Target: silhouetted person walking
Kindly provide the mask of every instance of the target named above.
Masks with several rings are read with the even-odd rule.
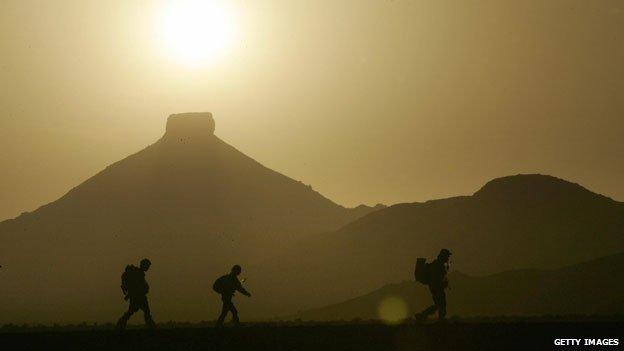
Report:
[[[417,263],[415,272],[416,280],[428,286],[432,296],[434,304],[415,316],[417,320],[423,320],[437,311],[440,320],[444,320],[446,316],[446,297],[445,290],[448,286],[448,281],[446,276],[448,271],[448,264],[451,253],[448,249],[442,249],[435,260],[427,264],[424,263],[424,259],[419,259]]]
[[[121,289],[125,296],[125,300],[129,300],[129,306],[127,312],[122,315],[117,324],[118,330],[124,330],[130,317],[139,310],[143,311],[145,323],[149,328],[154,328],[155,324],[152,318],[146,294],[149,292],[149,286],[145,278],[145,274],[149,269],[151,265],[151,261],[146,258],[140,261],[140,266],[128,265],[122,275],[122,279]]]
[[[214,290],[221,295],[222,305],[222,310],[217,322],[217,326],[221,326],[228,312],[232,312],[233,322],[238,325],[240,323],[237,310],[232,301],[235,291],[238,291],[244,295],[251,296],[249,292],[243,288],[241,283],[238,278],[242,270],[239,265],[232,266],[231,273],[222,276],[215,281],[213,285],[213,290]]]

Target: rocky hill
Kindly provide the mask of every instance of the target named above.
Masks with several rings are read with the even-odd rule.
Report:
[[[533,316],[556,315],[611,315],[624,313],[624,283],[618,278],[624,276],[624,254],[620,253],[587,262],[553,270],[526,269],[509,271],[481,277],[471,276],[456,272],[449,275],[451,289],[447,291],[449,314],[465,317],[488,316]],[[431,298],[425,286],[412,281],[405,281],[397,284],[390,284],[365,295],[322,308],[305,311],[294,317],[306,320],[330,320],[373,319],[388,318],[411,317],[431,304]]]
[[[0,223],[0,257],[4,266],[0,276],[0,323],[8,321],[69,321],[113,319],[123,307],[119,287],[119,278],[124,266],[147,256],[155,263],[148,276],[151,283],[155,310],[168,311],[160,318],[198,318],[207,312],[193,309],[194,301],[205,301],[214,277],[226,271],[235,263],[240,263],[252,275],[259,262],[288,249],[292,242],[320,232],[334,230],[374,209],[364,206],[349,210],[324,197],[309,186],[265,167],[215,136],[215,123],[211,113],[186,113],[169,116],[164,137],[143,150],[112,165],[73,189],[60,199],[15,219]]]

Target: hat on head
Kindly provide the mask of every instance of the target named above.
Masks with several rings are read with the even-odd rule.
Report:
[[[441,257],[449,257],[453,254],[447,249],[444,249],[440,250],[440,252],[438,256]]]

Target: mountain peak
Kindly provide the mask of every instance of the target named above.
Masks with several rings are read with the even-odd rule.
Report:
[[[578,184],[567,181],[563,179],[552,176],[539,174],[517,174],[519,175],[508,176],[494,179],[490,181],[474,194],[475,197],[486,198],[528,198],[558,196],[569,196],[574,194],[584,196],[603,197],[592,192]]]
[[[215,123],[211,112],[192,112],[190,113],[185,113],[173,114],[168,117],[165,137],[176,138],[201,137],[208,137],[214,135]]]

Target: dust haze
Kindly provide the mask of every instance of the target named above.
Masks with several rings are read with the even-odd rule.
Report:
[[[11,0],[0,3],[0,168],[0,219],[8,219],[54,200],[111,163],[136,151],[161,136],[164,115],[187,111],[211,111],[218,117],[220,136],[256,160],[307,184],[343,206],[418,201],[472,193],[492,178],[519,173],[547,173],[577,182],[616,199],[624,199],[624,166],[617,151],[622,149],[624,98],[624,47],[621,40],[624,24],[622,3],[616,0],[586,1],[575,0],[527,1],[332,1],[311,3],[298,1],[227,2],[238,33],[227,53],[203,66],[189,68],[170,59],[159,33],[163,1],[53,1]]]
[[[438,1],[429,0],[251,1],[236,0],[60,1],[10,0],[0,2],[0,333],[18,342],[47,345],[71,339],[87,344],[104,339],[125,347],[194,345],[217,350],[222,343],[241,348],[289,349],[293,346],[341,350],[361,344],[369,349],[414,349],[448,349],[513,344],[515,335],[529,335],[540,344],[552,336],[611,338],[602,331],[619,330],[624,314],[624,163],[620,161],[624,147],[624,6],[620,0]],[[135,330],[139,310],[149,331]]]

